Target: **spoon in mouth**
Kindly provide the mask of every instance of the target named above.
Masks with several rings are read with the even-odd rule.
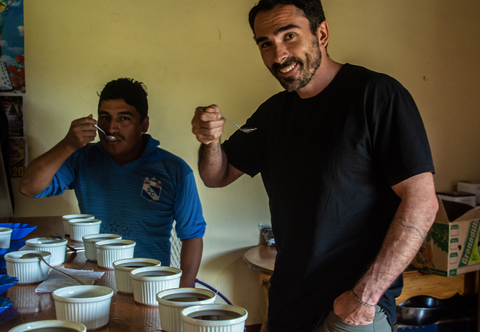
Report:
[[[99,127],[97,125],[93,125],[104,134],[107,141],[111,141],[112,142],[117,140],[117,138],[115,136],[111,135],[107,135],[104,130],[103,130]]]

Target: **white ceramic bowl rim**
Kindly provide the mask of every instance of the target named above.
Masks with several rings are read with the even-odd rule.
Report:
[[[113,250],[119,249],[117,250],[133,247],[136,245],[136,242],[132,240],[122,239],[113,239],[111,240],[107,240],[95,242],[95,247],[99,249],[115,249]]]
[[[129,267],[123,266],[121,265],[132,263],[150,263],[154,266],[158,266],[162,263],[158,260],[149,258],[125,258],[127,259],[122,259],[114,261],[112,264],[114,269],[122,271],[127,271],[129,272],[134,269],[141,268],[139,267]]]
[[[78,322],[58,320],[43,320],[41,321],[36,321],[22,324],[13,328],[8,332],[25,332],[40,328],[61,327],[71,328],[77,330],[79,332],[83,332],[87,331],[86,326],[83,324]]]
[[[77,286],[70,286],[57,289],[52,294],[55,300],[62,302],[73,303],[83,303],[98,302],[113,297],[114,291],[110,288],[105,286],[95,285],[81,285]],[[85,297],[75,297],[79,295],[83,296]]]
[[[26,258],[20,258],[24,255],[31,253],[41,254],[44,258],[46,257],[50,257],[51,253],[47,251],[27,250],[22,250],[20,251],[11,252],[6,254],[5,254],[4,258],[6,261],[20,263],[29,263],[34,262],[39,260],[39,258],[38,257]]]
[[[207,304],[205,305],[193,306],[185,308],[181,312],[182,321],[199,326],[221,326],[238,324],[246,320],[248,316],[248,312],[243,308],[238,306],[225,304]],[[220,320],[216,321],[212,320],[205,321],[189,317],[187,316],[193,313],[201,311],[209,311],[211,310],[216,310],[229,311],[234,312],[241,315],[240,317],[227,320]]]
[[[40,238],[33,238],[26,241],[26,245],[27,244],[31,246],[43,247],[60,246],[66,245],[68,243],[68,239],[48,239],[44,237]]]
[[[175,279],[179,278],[182,274],[182,270],[173,267],[163,266],[154,266],[150,267],[144,267],[135,269],[130,272],[132,279],[143,281],[153,281],[164,280]],[[174,274],[159,276],[140,276],[136,274],[145,272],[149,272],[151,271],[172,272],[176,274]]]
[[[80,219],[93,219],[94,217],[93,215],[89,214],[69,214],[67,215],[63,215],[62,218],[63,220]]]
[[[68,220],[68,224],[72,227],[77,226],[83,226],[96,225],[101,224],[101,220],[99,219],[70,219],[72,220]]]
[[[216,294],[210,290],[197,288],[191,288],[186,287],[182,288],[167,289],[162,291],[156,294],[156,298],[159,305],[163,305],[171,307],[182,307],[202,305],[211,303],[212,299],[215,300]],[[208,298],[203,300],[191,301],[188,302],[172,301],[164,298],[171,295],[181,295],[179,294],[194,295],[192,296],[199,295],[208,296]]]
[[[104,238],[117,239],[121,239],[122,237],[121,235],[117,234],[111,234],[102,233],[98,234],[92,234],[84,235],[82,238],[84,242],[90,242],[101,241],[104,239],[100,240],[96,240],[96,238]]]
[[[10,228],[4,227],[0,227],[0,232],[2,235],[6,234],[4,235],[12,233],[13,230]]]

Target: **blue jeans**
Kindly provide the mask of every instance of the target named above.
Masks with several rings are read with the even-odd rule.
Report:
[[[321,325],[315,332],[392,332],[392,329],[388,321],[387,316],[383,309],[377,305],[375,307],[376,311],[375,316],[373,323],[366,325],[361,325],[359,326],[350,324],[345,322],[336,315],[332,310],[329,314],[325,320]]]

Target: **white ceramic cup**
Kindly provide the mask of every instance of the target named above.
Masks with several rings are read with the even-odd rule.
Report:
[[[101,234],[91,234],[83,236],[82,240],[83,239],[85,251],[85,255],[86,259],[93,261],[97,261],[95,243],[99,241],[102,241],[110,239],[122,239],[122,236],[117,234],[103,234],[99,233]]]
[[[52,294],[55,304],[56,318],[60,320],[74,321],[84,324],[87,329],[96,329],[106,325],[109,320],[110,304],[114,291],[108,287],[96,285],[81,285],[79,286],[70,286],[57,289]]]
[[[12,277],[16,277],[19,281],[18,284],[25,284],[38,283],[48,278],[49,268],[39,257],[25,258],[21,257],[30,253],[34,253],[42,255],[49,264],[51,256],[50,252],[45,251],[27,250],[22,250],[8,253],[4,256],[7,268],[7,274]]]
[[[65,239],[56,239],[38,238],[34,238],[26,241],[26,250],[46,251],[51,253],[50,264],[53,265],[59,265],[65,262],[66,246],[69,240]]]
[[[89,214],[67,214],[69,215],[64,215],[62,216],[63,224],[65,235],[70,235],[69,224],[68,226],[68,221],[74,219],[94,219],[94,216]]]
[[[98,219],[73,219],[68,221],[70,236],[71,240],[81,242],[83,241],[83,236],[93,234],[99,234],[100,230],[101,223],[102,221]]]
[[[123,293],[128,294],[133,294],[133,289],[130,272],[135,269],[138,268],[153,266],[159,266],[162,264],[159,260],[147,258],[130,258],[118,260],[113,262],[113,267],[114,269],[116,286],[117,290]]]
[[[197,288],[176,288],[174,289],[168,289],[157,293],[156,297],[159,307],[160,322],[162,330],[170,332],[183,332],[183,324],[181,316],[181,311],[187,307],[214,303],[216,299],[216,294],[209,290]]]
[[[6,249],[10,248],[10,245],[12,230],[11,228],[4,227],[0,227],[0,249]]]
[[[138,303],[158,306],[158,303],[156,299],[156,294],[164,289],[178,288],[180,284],[180,279],[182,274],[181,270],[173,267],[161,266],[157,266],[155,267],[147,267],[135,269],[130,272],[131,274],[134,299]]]
[[[40,332],[44,331],[67,332],[86,332],[87,330],[86,326],[80,323],[76,322],[57,320],[44,320],[42,321],[36,321],[22,324],[15,327],[9,330],[9,332],[31,332],[36,331]]]
[[[205,304],[207,305],[194,306],[183,309],[181,313],[183,324],[183,332],[198,332],[202,331],[217,332],[244,332],[245,322],[248,316],[248,312],[244,308],[236,306],[224,304]]]
[[[133,258],[134,252],[134,248],[136,244],[134,240],[118,239],[99,241],[95,243],[97,260],[97,264],[102,267],[110,269],[113,269],[113,262],[114,262],[120,259]]]

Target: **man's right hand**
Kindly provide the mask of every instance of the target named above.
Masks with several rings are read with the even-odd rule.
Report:
[[[36,196],[46,189],[51,183],[55,174],[60,168],[67,158],[71,155],[78,149],[84,146],[95,139],[96,135],[96,129],[94,125],[98,122],[93,119],[93,114],[87,117],[79,119],[73,121],[66,137],[51,149],[29,163],[24,175],[20,180],[19,189],[21,193],[28,197]]]
[[[89,115],[89,116],[72,121],[69,131],[64,139],[64,143],[68,146],[74,150],[78,149],[93,141],[97,135],[97,131],[94,125],[97,124],[97,121],[93,119],[93,115]]]
[[[218,142],[220,137],[223,132],[223,128],[225,121],[222,117],[221,109],[215,104],[205,107],[200,106],[196,108],[194,116],[192,120],[192,131],[195,135],[198,141],[204,145],[208,145],[213,142]]]

